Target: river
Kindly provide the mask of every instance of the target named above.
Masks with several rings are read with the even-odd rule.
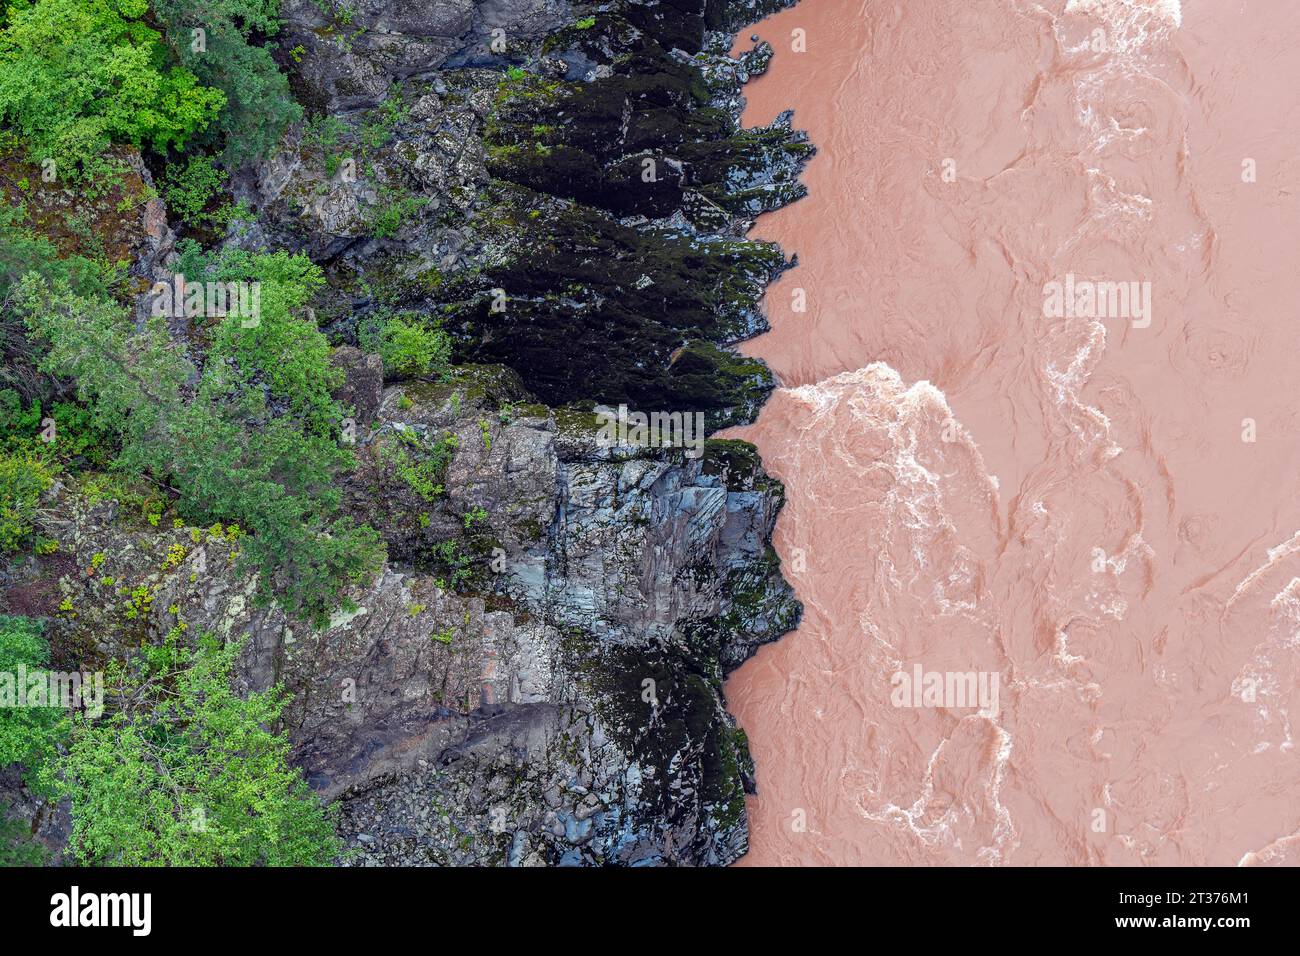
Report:
[[[761,219],[754,232],[800,257],[766,296],[772,330],[743,347],[768,362],[782,384],[754,424],[733,433],[753,441],[789,496],[773,540],[806,611],[801,626],[735,672],[725,690],[756,757],[759,796],[750,799],[751,850],[740,864],[1078,865],[1300,863],[1300,771],[1290,714],[1300,703],[1300,269],[1296,269],[1300,220],[1300,4],[1284,0],[808,0],[752,28],[777,49],[769,73],[748,85],[747,125],[763,124],[788,107],[819,149],[805,174],[810,196]]]

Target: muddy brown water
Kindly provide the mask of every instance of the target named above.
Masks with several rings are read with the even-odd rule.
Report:
[[[729,679],[726,692],[757,759],[759,795],[749,801],[753,846],[742,864],[1300,864],[1300,769],[1290,712],[1300,713],[1300,208],[1300,4],[1281,0],[807,0],[753,28],[778,51],[768,74],[750,83],[745,121],[755,126],[789,107],[820,151],[805,173],[809,197],[760,220],[755,232],[801,257],[766,297],[773,330],[744,347],[769,362],[783,385],[743,435],[753,441],[789,494],[773,542],[807,612],[798,630],[764,649]]]

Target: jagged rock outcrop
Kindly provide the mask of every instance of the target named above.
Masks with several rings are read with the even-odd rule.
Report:
[[[738,442],[711,442],[697,461],[678,451],[602,447],[591,416],[555,413],[532,402],[505,370],[467,369],[448,385],[387,388],[375,423],[359,437],[359,456],[377,455],[394,434],[423,433],[458,437],[440,494],[432,500],[371,487],[358,475],[351,506],[387,534],[410,524],[431,536],[410,539],[371,584],[348,595],[353,605],[316,630],[256,601],[256,578],[239,567],[240,536],[225,528],[153,528],[108,501],[94,504],[68,491],[57,492],[41,531],[61,542],[61,564],[50,566],[63,610],[49,626],[53,645],[81,649],[80,660],[117,658],[177,627],[245,642],[239,678],[249,690],[283,683],[295,697],[285,720],[300,764],[319,793],[341,801],[344,832],[362,863],[725,863],[745,850],[744,787],[752,785],[747,748],[724,707],[720,683],[727,669],[791,627],[799,611],[767,543],[782,493]]]
[[[488,45],[429,70],[408,72],[351,113],[319,115],[289,134],[282,150],[239,180],[240,195],[258,211],[258,224],[230,241],[303,249],[327,266],[334,296],[320,314],[337,343],[354,343],[356,325],[374,310],[412,310],[438,315],[456,340],[459,360],[511,366],[538,398],[555,406],[582,400],[705,413],[711,429],[751,420],[774,384],[766,367],[730,347],[767,327],[758,303],[765,286],[789,264],[776,246],[744,238],[756,215],[802,196],[798,172],[813,150],[786,114],[762,129],[743,129],[741,83],[765,69],[772,51],[765,43],[733,59],[723,10],[699,1],[666,8],[623,1],[540,35],[513,28],[504,53]],[[357,45],[354,57],[383,60],[375,51]],[[400,16],[376,11],[387,23],[406,23]]]
[[[281,48],[297,51],[291,62],[299,96],[316,109],[332,112],[376,105],[394,81],[429,73],[455,58],[462,61],[491,55],[494,38],[499,49],[539,39],[562,22],[569,4],[556,0],[364,0],[358,4],[324,0],[285,0],[281,8],[284,24]]]

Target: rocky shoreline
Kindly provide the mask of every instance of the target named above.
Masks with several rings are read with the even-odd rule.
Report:
[[[382,571],[323,627],[312,628],[254,600],[257,580],[236,562],[241,541],[227,529],[152,523],[72,486],[51,488],[39,528],[60,550],[0,574],[0,610],[46,616],[55,660],[102,663],[162,638],[177,625],[245,643],[237,680],[250,691],[282,683],[294,696],[285,718],[297,763],[319,794],[338,803],[349,865],[726,865],[748,848],[744,793],[753,791],[752,760],[721,693],[725,674],[797,624],[800,610],[768,540],[784,495],[747,443],[710,439],[698,459],[679,449],[606,447],[596,412],[613,405],[704,414],[710,430],[750,421],[774,384],[767,368],[730,347],[766,327],[758,303],[766,284],[789,265],[777,247],[744,238],[756,215],[802,196],[797,174],[813,150],[784,116],[764,130],[740,128],[741,87],[772,55],[764,43],[736,59],[728,55],[733,31],[769,8],[688,0],[673,5],[440,2],[416,6],[377,0],[344,17],[312,2],[289,0],[278,55],[308,113],[272,158],[240,171],[233,192],[252,214],[232,224],[226,245],[304,251],[324,269],[329,284],[312,306],[347,378],[337,396],[353,408],[357,466],[342,489],[347,514],[379,531],[390,555]],[[454,343],[455,373],[447,382],[400,378],[358,347],[368,320],[405,311],[439,315]],[[146,208],[133,272],[144,281],[165,281],[176,236],[158,221],[158,201]],[[4,789],[53,850],[66,838],[66,815],[40,807],[13,781]],[[438,495],[408,478],[437,458]],[[127,619],[114,595],[123,587],[147,597]],[[202,350],[201,337],[181,319],[171,331],[189,349]]]

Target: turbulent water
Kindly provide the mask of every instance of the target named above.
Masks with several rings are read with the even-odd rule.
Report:
[[[820,150],[806,174],[810,197],[762,219],[756,231],[800,258],[767,295],[772,332],[747,344],[783,381],[755,424],[743,430],[788,491],[774,543],[807,611],[801,627],[738,670],[726,690],[757,760],[759,796],[751,799],[751,864],[1300,864],[1300,768],[1291,716],[1300,712],[1300,270],[1296,266],[1300,224],[1300,3],[1277,0],[808,0],[754,28],[778,50],[769,74],[748,86],[747,124],[764,123],[788,107]],[[947,696],[900,699],[919,671],[942,681]],[[996,694],[959,697],[964,674]]]

